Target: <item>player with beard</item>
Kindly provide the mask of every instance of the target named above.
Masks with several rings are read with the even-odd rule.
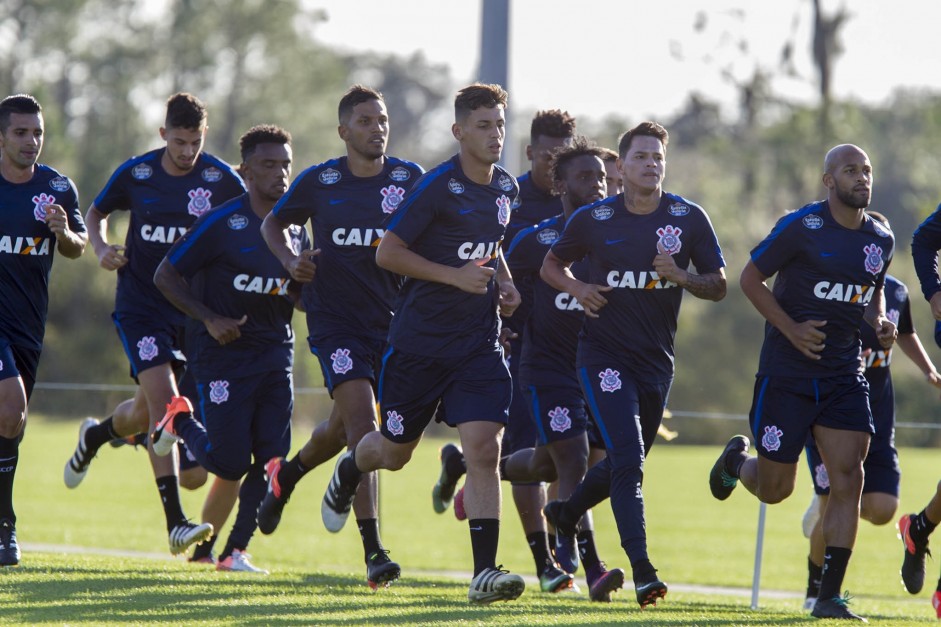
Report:
[[[159,133],[167,145],[126,161],[115,172],[86,213],[90,241],[103,269],[118,272],[115,309],[112,317],[131,366],[131,376],[140,384],[135,399],[138,408],[119,415],[132,419],[119,424],[117,418],[83,423],[75,453],[66,465],[64,479],[69,488],[80,484],[100,446],[116,438],[139,433],[141,426],[136,417],[147,417],[149,432],[161,420],[172,398],[180,396],[175,372],[181,374],[185,360],[182,347],[185,316],[163,297],[153,283],[154,271],[175,241],[201,216],[211,208],[246,192],[242,181],[228,164],[203,151],[208,115],[202,102],[189,93],[176,93],[168,99],[165,123]],[[159,457],[149,448],[150,459],[165,515],[171,553],[177,554],[213,535],[212,523],[194,524],[185,517],[179,495],[177,456]],[[124,246],[109,244],[107,234],[108,218],[115,211],[130,211],[130,221]]]
[[[309,471],[332,458],[347,446],[352,449],[363,436],[377,429],[375,389],[398,285],[398,277],[376,265],[375,251],[387,220],[423,172],[420,166],[385,154],[390,129],[388,113],[381,92],[356,84],[340,99],[338,133],[346,145],[346,155],[309,168],[301,174],[261,225],[268,246],[303,289],[311,351],[319,360],[326,386],[335,402],[329,421],[319,424],[304,447],[290,460],[275,456],[267,465],[268,489],[258,513],[259,529],[267,535],[274,532],[297,482]],[[400,566],[391,560],[379,537],[377,473],[368,473],[352,503],[363,543],[368,585],[373,589],[387,585],[400,576]],[[294,251],[286,230],[311,220],[315,250]]]
[[[559,534],[575,536],[579,520],[588,509],[609,495],[624,550],[630,559],[637,602],[644,607],[664,597],[668,590],[648,557],[644,504],[641,488],[644,464],[660,425],[674,371],[673,348],[679,310],[684,291],[706,300],[721,301],[726,292],[723,257],[710,221],[702,208],[662,189],[668,139],[666,129],[653,122],[644,122],[624,134],[619,142],[619,167],[625,183],[625,192],[581,208],[570,218],[560,239],[553,244],[543,264],[540,276],[551,286],[576,297],[587,317],[579,337],[576,362],[578,377],[588,408],[604,439],[608,456],[590,469],[568,500],[550,502],[545,513]],[[570,265],[586,257],[589,269],[586,282],[574,277]],[[692,263],[700,274],[687,270]]]
[[[44,337],[48,304],[48,284],[55,253],[74,259],[83,253],[88,237],[79,211],[77,191],[70,179],[38,161],[44,142],[44,123],[41,106],[33,96],[18,94],[0,100],[0,208],[0,312],[0,566],[18,566],[21,556],[15,529],[17,520],[13,505],[13,483],[19,459],[19,445],[23,438],[29,401],[33,391]]]
[[[863,481],[863,465],[874,429],[869,400],[869,386],[860,370],[860,327],[864,319],[874,330],[880,346],[889,350],[897,334],[897,326],[886,317],[883,283],[895,246],[891,231],[865,213],[870,202],[873,173],[868,155],[856,145],[844,144],[832,148],[826,155],[822,180],[828,191],[826,200],[814,202],[781,218],[767,237],[753,250],[739,280],[744,293],[767,321],[749,420],[759,456],[748,456],[749,439],[734,435],[709,474],[710,490],[718,500],[727,499],[739,481],[762,502],[774,504],[785,499],[794,491],[800,454],[811,432],[829,476],[830,494],[822,525],[826,547],[819,594],[811,615],[820,618],[860,619],[839,594],[856,538]],[[777,273],[773,289],[765,281]]]

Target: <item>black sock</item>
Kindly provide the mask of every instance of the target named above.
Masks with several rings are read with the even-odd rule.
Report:
[[[496,568],[496,556],[499,539],[500,519],[473,519],[468,521],[470,532],[474,565],[474,577],[487,568]]]
[[[445,470],[449,477],[454,480],[457,480],[466,473],[466,463],[463,455],[450,455],[445,463]]]
[[[337,472],[342,482],[349,485],[354,486],[358,485],[363,473],[357,466],[355,462],[355,446],[350,452],[352,453],[340,463]]]
[[[19,437],[15,438],[7,438],[0,436],[0,519],[6,519],[15,525],[16,519],[13,506],[13,483],[18,460]]]
[[[211,556],[215,543],[219,537],[214,533],[209,539],[202,543],[196,544],[193,551],[190,561],[196,561],[203,558]]]
[[[818,599],[830,599],[840,596],[840,591],[849,561],[852,553],[852,549],[841,547],[836,547],[826,546],[824,564],[822,568],[822,574]]]
[[[545,532],[538,531],[526,535],[526,539],[532,552],[535,564],[537,576],[541,575],[554,561],[550,555],[548,540],[548,534]]]
[[[368,561],[370,556],[383,550],[379,534],[378,520],[374,518],[368,519],[357,519],[357,523],[362,541],[366,560]]]
[[[938,524],[930,521],[927,516],[926,511],[923,509],[920,513],[912,517],[912,523],[909,532],[915,542],[919,544],[927,542],[930,535]]]
[[[597,551],[593,536],[593,529],[580,531],[577,535],[577,544],[580,557],[583,564],[586,570],[594,567],[599,564],[600,560],[597,554]]]
[[[87,453],[94,455],[100,447],[106,443],[119,437],[114,431],[113,426],[113,416],[110,416],[99,424],[88,429],[85,433],[84,437]]]
[[[304,466],[300,459],[299,453],[290,460],[283,463],[278,473],[278,481],[282,491],[282,495],[291,493],[298,482],[310,469]]]
[[[555,561],[556,533],[548,533],[548,541],[550,549],[550,553]]]
[[[156,482],[163,506],[166,518],[167,528],[169,532],[177,525],[185,522],[185,518],[179,496],[178,477],[171,475],[157,478]]]
[[[632,578],[635,584],[639,584],[648,583],[656,580],[656,570],[648,559],[641,559],[631,565],[632,567]]]
[[[741,467],[748,458],[748,454],[746,452],[742,451],[738,456],[727,458],[725,464],[727,473],[735,478],[739,478]]]
[[[808,556],[808,580],[805,598],[818,598],[819,596],[822,573],[822,566],[815,564]]]

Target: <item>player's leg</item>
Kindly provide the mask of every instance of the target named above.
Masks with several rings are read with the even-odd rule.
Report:
[[[35,370],[28,362],[33,362],[38,365],[39,351],[35,352],[34,359],[25,359],[21,356],[29,352],[16,350],[7,344],[0,342],[0,362],[4,365],[0,372],[0,386],[0,566],[15,566],[19,564],[21,556],[15,530],[16,518],[13,503],[13,485],[18,462],[19,443],[22,439],[26,423],[28,400],[32,390]]]
[[[192,554],[189,559],[190,562],[215,565],[217,560],[213,550],[218,537],[219,530],[223,529],[238,500],[240,485],[239,481],[226,480],[214,475],[204,502],[201,513],[201,521],[212,525],[214,532],[206,541],[196,545]]]
[[[827,471],[815,442],[812,436],[807,436],[805,450],[807,463],[809,468],[814,488],[814,506],[816,513],[814,520],[807,521],[807,513],[802,524],[805,528],[804,534],[809,540],[810,550],[808,556],[808,581],[805,596],[804,609],[811,610],[818,599],[826,546],[823,537],[823,530],[822,519],[829,496],[830,485]]]

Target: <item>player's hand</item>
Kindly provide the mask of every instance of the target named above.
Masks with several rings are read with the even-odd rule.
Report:
[[[941,291],[934,294],[929,301],[932,314],[936,320],[941,320]]]
[[[490,261],[490,257],[485,259],[472,260],[460,267],[454,269],[451,284],[461,290],[473,294],[486,294],[490,281],[497,271],[484,265]]]
[[[599,318],[598,311],[607,304],[607,300],[603,294],[612,290],[613,286],[604,286],[587,283],[580,283],[579,288],[572,294],[577,300],[584,310],[586,316],[592,318]]]
[[[519,338],[518,334],[510,328],[503,326],[501,329],[498,341],[503,350],[505,359],[511,355],[511,346],[510,341]]]
[[[225,345],[237,339],[241,336],[240,327],[247,322],[247,315],[243,315],[241,319],[237,320],[225,317],[219,317],[208,319],[203,323],[212,337],[221,345]]]
[[[659,241],[657,247],[658,252],[653,261],[653,267],[660,278],[668,280],[681,286],[684,282],[688,273],[677,266],[675,260],[671,254],[667,253]]]
[[[499,288],[499,304],[500,314],[505,317],[511,317],[521,303],[521,297],[512,280],[500,281]]]
[[[45,222],[50,230],[55,234],[57,240],[61,239],[66,236],[70,231],[68,224],[66,211],[60,205],[54,204],[48,204],[44,206],[45,214]]]
[[[813,360],[820,360],[819,354],[824,348],[824,341],[827,335],[818,329],[827,324],[827,321],[812,320],[808,320],[797,324],[791,329],[785,335],[790,342],[806,357]]]
[[[878,339],[881,346],[886,349],[891,348],[898,335],[897,326],[884,316],[880,316],[876,321],[874,328]]]
[[[312,281],[315,277],[317,266],[313,259],[322,252],[319,248],[314,250],[306,249],[302,251],[287,264],[286,269],[290,274],[292,279],[300,283],[307,283]]]
[[[941,376],[937,371],[933,370],[925,375],[927,382],[940,390],[941,388]]]
[[[109,245],[103,247],[98,254],[99,264],[103,269],[110,271],[114,271],[122,267],[128,263],[128,259],[125,255],[126,248],[121,245]]]

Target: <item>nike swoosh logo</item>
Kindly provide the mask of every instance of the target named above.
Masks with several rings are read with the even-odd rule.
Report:
[[[256,250],[257,246],[249,246],[251,247],[246,247],[240,248],[240,252],[245,253],[247,253]]]
[[[346,201],[346,199],[329,199],[329,201],[328,201],[330,205],[335,205],[340,204]]]
[[[473,531],[482,531],[482,527],[478,527],[480,526],[476,527],[470,527],[470,530]]]
[[[825,258],[833,256],[836,253],[828,252],[822,252],[821,251],[820,256]]]
[[[608,239],[604,240],[606,245],[611,245],[623,242],[624,241],[626,241],[622,238],[623,239],[616,239],[614,240]]]
[[[474,208],[470,208],[466,209],[462,209],[458,211],[458,215],[462,215],[470,213],[474,211]]]
[[[151,204],[155,203],[159,201],[159,198],[146,198],[141,201],[145,204]]]

